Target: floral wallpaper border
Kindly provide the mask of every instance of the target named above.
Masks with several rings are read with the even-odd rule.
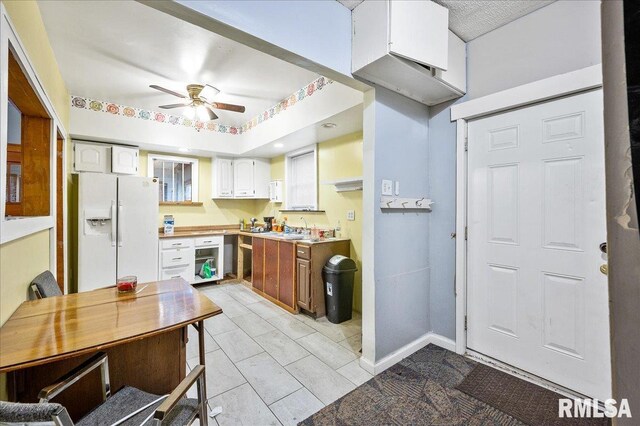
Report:
[[[77,96],[71,96],[71,106],[76,108],[122,116],[129,118],[134,118],[166,124],[190,127],[197,131],[206,130],[219,133],[226,133],[236,135],[242,134],[277,115],[321,90],[335,81],[322,76],[295,92],[272,107],[257,115],[241,126],[233,126],[218,124],[212,121],[204,122],[197,120],[191,120],[183,116],[171,115],[166,113],[116,104],[111,102],[98,100]]]

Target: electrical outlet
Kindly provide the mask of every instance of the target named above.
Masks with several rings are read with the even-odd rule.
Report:
[[[381,191],[382,195],[384,195],[391,196],[393,191],[393,181],[389,180],[382,180],[382,187]]]
[[[351,210],[347,211],[347,220],[350,221],[354,221],[355,219],[355,212],[354,210]]]

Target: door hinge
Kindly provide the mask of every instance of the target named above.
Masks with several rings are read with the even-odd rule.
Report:
[[[465,241],[468,240],[468,228],[469,227],[465,226]]]
[[[464,321],[464,330],[466,331],[468,328],[468,320],[466,315],[465,314]]]
[[[465,152],[469,151],[468,150],[468,137],[465,136],[465,140],[464,147]]]

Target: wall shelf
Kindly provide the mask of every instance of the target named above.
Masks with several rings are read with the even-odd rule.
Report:
[[[382,196],[380,200],[380,208],[384,210],[417,210],[432,211],[432,207],[433,201],[425,197],[417,198],[404,198],[389,196]]]
[[[323,181],[322,184],[325,185],[334,185],[336,192],[359,191],[363,190],[363,179],[360,175],[360,177],[356,177],[346,178],[329,181]]]

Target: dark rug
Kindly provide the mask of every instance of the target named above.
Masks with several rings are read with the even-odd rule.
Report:
[[[502,426],[523,426],[521,421],[455,389],[478,363],[434,345],[428,345],[370,380],[300,423],[307,426],[342,425],[444,425],[477,426],[481,425]]]
[[[527,424],[533,426],[541,425],[558,426],[603,426],[611,424],[608,418],[558,418],[559,399],[565,397],[557,393],[490,367],[483,364],[478,364],[457,388],[459,390],[494,407]]]

